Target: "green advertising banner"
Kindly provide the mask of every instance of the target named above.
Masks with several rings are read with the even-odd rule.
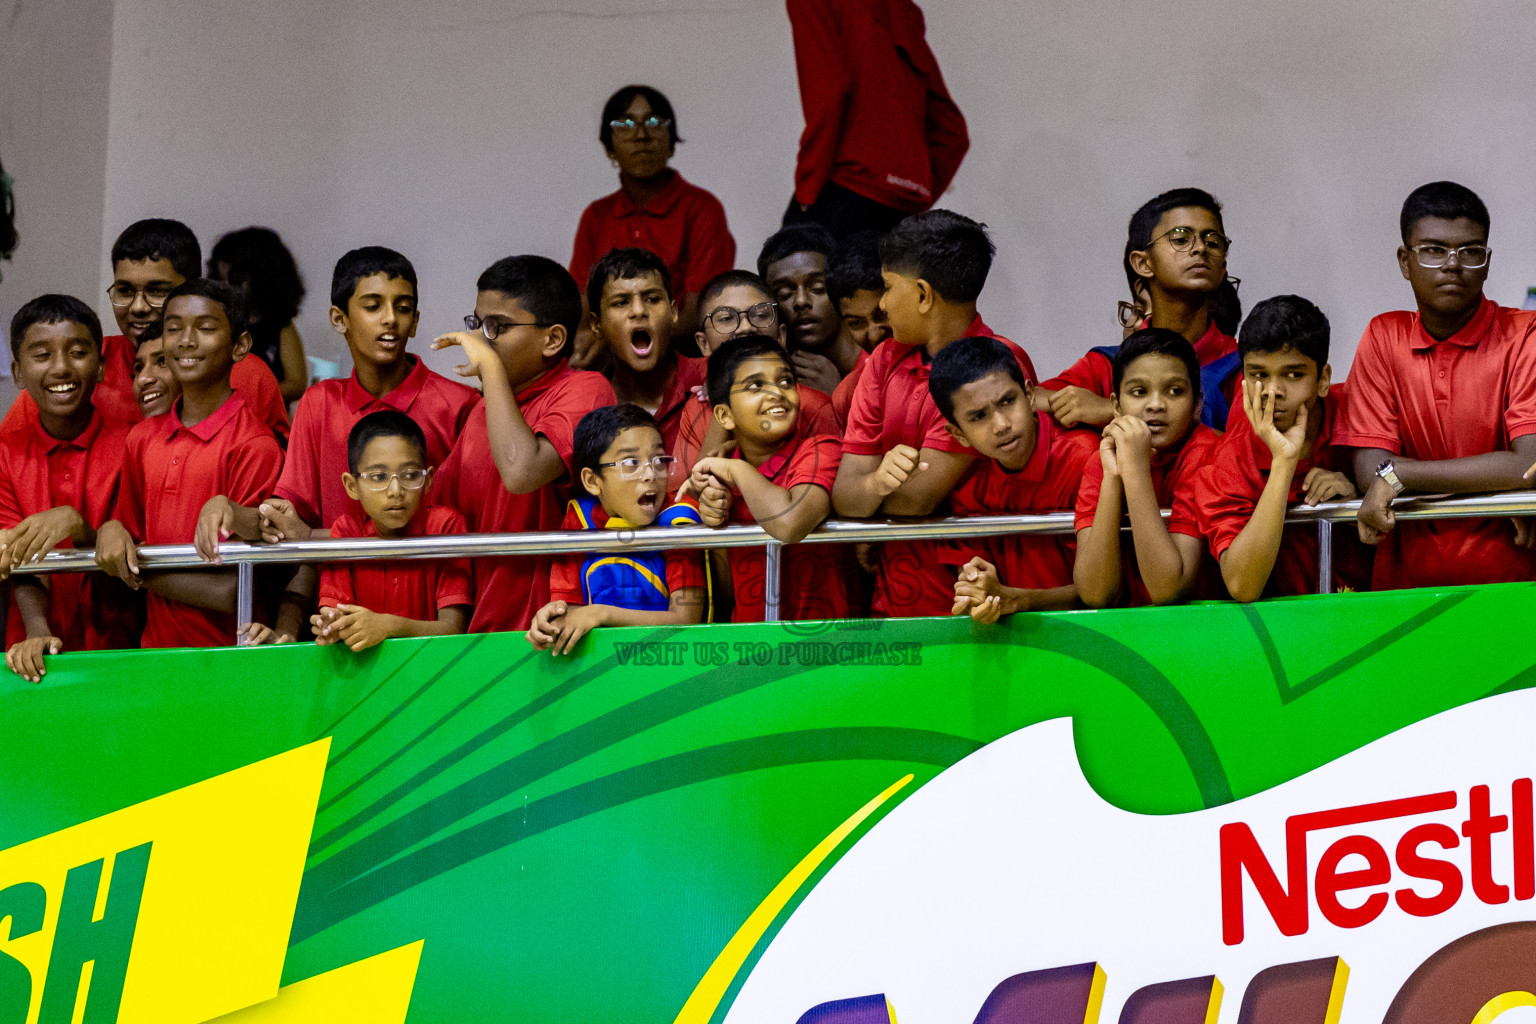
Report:
[[[802,902],[868,831],[944,771],[1004,737],[1049,720],[1070,718],[1077,768],[1100,800],[1134,815],[1180,816],[1255,796],[1445,710],[1531,685],[1536,656],[1521,639],[1536,616],[1536,585],[1501,586],[1152,609],[1017,615],[991,628],[956,619],[598,630],[570,658],[534,653],[519,634],[392,641],[362,655],[316,646],[67,655],[52,659],[44,684],[0,680],[0,927],[0,1023],[83,1019],[195,1024],[227,1013],[242,1021],[355,1019],[427,1022],[723,1021],[757,963]],[[975,1019],[974,1004],[949,1019]]]

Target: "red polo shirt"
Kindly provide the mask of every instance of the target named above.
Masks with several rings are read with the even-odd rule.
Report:
[[[870,357],[870,352],[861,351],[852,370],[837,386],[831,398],[832,405],[840,429],[846,427],[856,388]]]
[[[855,391],[844,436],[844,455],[882,455],[899,444],[950,452],[969,451],[946,431],[944,421],[928,390],[930,363],[923,348],[887,339],[871,353]],[[907,616],[948,615],[952,606],[953,575],[941,566],[936,556],[938,541],[888,542],[876,549],[880,559],[871,609],[876,616],[903,615]],[[1022,349],[991,331],[978,315],[967,331],[965,337],[992,336],[1011,345],[1027,381],[1036,380],[1033,364]],[[934,512],[945,514],[943,503]]]
[[[1063,373],[1039,385],[1045,390],[1056,391],[1068,386],[1077,386],[1105,398],[1115,398],[1113,383],[1113,359],[1101,352],[1090,350]],[[1237,351],[1236,339],[1222,332],[1213,320],[1194,346],[1200,365],[1204,367]],[[1240,374],[1230,378],[1235,381]]]
[[[387,409],[407,414],[421,427],[426,439],[428,464],[440,466],[461,433],[479,397],[475,391],[430,370],[414,356],[409,356],[413,368],[399,386],[377,399],[360,385],[355,372],[345,380],[321,380],[306,390],[297,407],[287,457],[274,495],[292,501],[301,519],[317,527],[334,521],[345,512],[361,516],[361,506],[346,495],[341,475],[348,471],[347,440],[352,427],[366,414]]]
[[[283,453],[269,428],[249,411],[239,391],[210,416],[191,428],[182,426],[180,398],[172,411],[135,425],[127,436],[124,470],[115,514],[139,545],[186,544],[192,542],[201,508],[212,497],[222,494],[241,505],[254,505],[271,492],[283,462]],[[198,609],[150,593],[143,648],[229,646],[235,644],[235,614]]]
[[[1341,417],[1336,444],[1382,449],[1411,459],[1437,461],[1509,450],[1515,437],[1536,433],[1536,312],[1501,307],[1486,297],[1470,324],[1449,338],[1438,342],[1424,330],[1417,312],[1391,312],[1374,318],[1361,339],[1350,374],[1351,400]],[[1505,517],[1402,522],[1378,545],[1373,586],[1377,589],[1454,585],[1531,580],[1536,573],[1536,557],[1513,546],[1513,527]]]
[[[780,619],[787,621],[845,618],[850,614],[846,578],[853,569],[850,547],[840,544],[786,545],[782,551],[780,587]],[[806,483],[819,486],[830,496],[841,457],[841,442],[835,434],[819,432],[814,425],[801,418],[789,443],[757,469],[772,484],[787,490]],[[764,611],[765,548],[731,548],[727,550],[732,575],[735,604],[733,622],[763,622]],[[733,493],[730,522],[756,525],[756,519],[738,490]]]
[[[805,127],[801,137],[795,175],[795,199],[806,206],[814,202],[828,180],[890,207],[915,213],[928,208],[948,188],[969,146],[965,119],[949,95],[936,59],[926,42],[923,14],[913,0],[787,0]]]
[[[92,402],[107,421],[133,425],[143,420],[133,389],[135,348],[124,335],[104,337],[102,347],[103,380],[93,392]],[[278,383],[270,368],[260,357],[248,356],[234,364],[231,371],[231,385],[245,400],[252,413],[286,443],[290,430],[290,423]],[[36,404],[24,390],[16,399],[0,426],[0,431],[37,421]]]
[[[432,492],[433,501],[459,509],[472,533],[509,533],[560,530],[568,492],[579,471],[572,464],[575,428],[585,412],[616,403],[612,387],[600,373],[574,370],[563,360],[514,395],[530,430],[548,439],[567,466],[565,476],[529,494],[512,494],[504,488],[491,453],[483,403],[476,403],[455,445],[437,473]],[[469,628],[471,632],[524,631],[531,625],[533,614],[549,600],[550,555],[474,559],[474,608]]]
[[[700,450],[713,419],[713,408],[702,389],[697,389],[680,411],[678,431],[675,444],[670,450],[675,458],[668,484],[669,490],[674,494],[686,479],[700,456]],[[830,397],[815,389],[800,384],[797,388],[800,405],[799,420],[809,424],[811,433],[826,433],[841,437],[842,431],[832,412]]]
[[[993,460],[980,457],[950,497],[955,516],[1034,514],[1074,509],[1086,462],[1097,455],[1098,440],[1086,432],[1062,430],[1045,414],[1037,414],[1038,434],[1035,451],[1020,472],[1008,472]],[[1046,589],[1072,584],[1075,538],[1069,535],[1029,537],[962,538],[941,543],[939,559],[949,582],[944,598],[952,609],[956,570],[978,554],[997,568],[1000,581],[1006,586],[1025,589]]]
[[[0,433],[0,529],[12,529],[27,517],[64,505],[76,509],[93,530],[112,517],[123,469],[129,427],[107,422],[97,409],[85,431],[71,441],[61,441],[48,435],[37,420]],[[69,651],[138,647],[142,627],[142,601],[120,582],[97,572],[48,575],[50,628]],[[17,606],[12,601],[6,637],[6,648],[26,639],[26,630]],[[73,548],[68,538],[58,548]]]
[[[1153,451],[1150,470],[1158,507],[1171,509],[1172,515],[1165,521],[1169,534],[1180,534],[1203,539],[1195,501],[1194,478],[1200,468],[1210,462],[1222,436],[1198,421],[1183,444],[1174,451]],[[1096,449],[1084,464],[1082,481],[1078,492],[1074,529],[1080,531],[1093,525],[1103,484],[1103,464]],[[1122,533],[1121,553],[1122,583],[1118,605],[1123,606],[1144,606],[1152,603],[1139,572],[1132,534]],[[1202,542],[1202,562],[1190,595],[1191,599],[1214,599],[1226,596],[1218,568],[1205,554]],[[1120,516],[1127,512],[1122,498]]]
[[[1268,477],[1273,458],[1267,446],[1255,433],[1245,415],[1231,421],[1230,428],[1210,456],[1210,461],[1196,472],[1193,481],[1194,501],[1201,528],[1216,562],[1248,524]],[[1285,527],[1276,561],[1262,595],[1266,597],[1318,593],[1317,529],[1311,524]],[[1317,408],[1324,418],[1310,455],[1298,463],[1287,496],[1287,508],[1295,505],[1305,496],[1305,477],[1314,465],[1353,476],[1350,456],[1337,442],[1338,423],[1353,398],[1345,402],[1341,386],[1335,386]],[[1348,540],[1354,529],[1334,529],[1335,590],[1357,587],[1369,573],[1359,569],[1360,560]]]
[[[320,568],[319,606],[361,605],[372,611],[420,621],[436,621],[443,608],[471,604],[471,579],[468,559],[408,560],[327,563]],[[464,516],[449,507],[433,506],[419,509],[404,533],[407,537],[438,536],[467,533]],[[331,537],[378,537],[376,524],[368,517],[346,512],[331,524]]]
[[[658,255],[668,267],[674,294],[681,306],[684,296],[699,292],[712,277],[735,266],[736,246],[728,228],[724,208],[715,195],[686,181],[677,171],[668,171],[673,176],[663,190],[643,206],[637,208],[622,189],[591,203],[582,213],[574,241],[570,272],[585,293],[592,266],[612,249],[634,247],[646,249]]]
[[[549,572],[549,601],[558,600],[574,605],[586,604],[582,582],[582,567],[588,555],[583,552],[554,556]],[[705,588],[705,578],[701,551],[690,549],[664,551],[666,566],[666,582],[669,594],[691,587]],[[611,519],[600,504],[593,508],[593,529],[637,529],[621,519]],[[573,501],[568,507],[560,528],[569,532],[589,529]]]

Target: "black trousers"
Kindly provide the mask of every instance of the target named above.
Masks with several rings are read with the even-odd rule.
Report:
[[[823,188],[814,203],[804,211],[792,197],[783,218],[783,226],[810,222],[825,226],[839,241],[859,231],[873,230],[884,234],[907,216],[907,212],[882,204],[829,181]]]

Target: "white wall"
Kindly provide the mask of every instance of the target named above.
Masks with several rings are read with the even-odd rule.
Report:
[[[1245,305],[1282,290],[1314,298],[1332,316],[1341,366],[1371,314],[1412,301],[1393,263],[1398,206],[1412,186],[1445,176],[1477,188],[1494,212],[1492,296],[1517,306],[1536,277],[1536,136],[1531,120],[1536,87],[1536,7],[1500,0],[1264,4],[1170,0],[1153,4],[927,0],[930,40],[972,128],[973,148],[945,203],[990,223],[1002,251],[982,303],[993,326],[1029,346],[1043,372],[1058,370],[1088,346],[1112,341],[1126,218],[1140,202],[1166,187],[1201,184],[1224,200]],[[675,166],[723,199],[746,266],[787,202],[800,119],[787,21],[781,0],[263,0],[117,0],[111,46],[111,101],[101,246],[134,218],[160,214],[186,219],[209,245],[220,232],[255,222],[275,227],[293,246],[312,291],[299,323],[312,352],[333,357],[345,351],[323,323],[330,266],[345,248],[375,242],[404,250],[422,272],[423,341],[472,308],[474,276],[495,257],[524,250],[566,259],[579,210],[616,183],[594,135],[601,101],[630,80],[655,84],[674,99],[685,139]],[[82,223],[96,201],[82,189]],[[93,126],[66,124],[72,138]]]

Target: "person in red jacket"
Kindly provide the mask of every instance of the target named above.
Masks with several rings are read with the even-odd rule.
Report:
[[[823,224],[839,239],[861,230],[889,230],[905,216],[927,210],[949,186],[969,146],[965,120],[946,88],[936,59],[926,42],[923,14],[912,0],[787,0],[805,123],[796,164],[794,193],[784,218],[785,225],[806,220]]]

